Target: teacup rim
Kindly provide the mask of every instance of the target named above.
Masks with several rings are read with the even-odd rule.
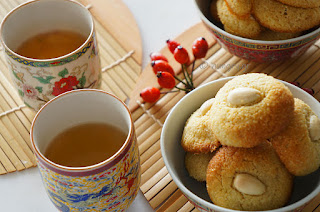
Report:
[[[198,13],[200,17],[203,22],[211,27],[220,33],[225,35],[231,38],[231,39],[241,41],[247,43],[253,43],[263,45],[278,45],[287,43],[291,43],[306,39],[306,38],[311,37],[317,34],[318,33],[320,33],[320,26],[314,30],[306,34],[293,38],[282,40],[271,41],[257,40],[246,38],[241,37],[236,35],[231,34],[220,28],[211,22],[202,12],[199,7],[197,3],[197,0],[193,0],[195,6]]]
[[[26,57],[17,53],[8,47],[5,42],[4,42],[2,37],[3,31],[3,26],[6,20],[12,14],[19,9],[29,4],[30,4],[43,1],[44,0],[31,0],[20,4],[8,12],[4,18],[2,20],[0,24],[0,40],[1,44],[5,50],[9,51],[11,54],[15,56],[23,59],[28,61],[37,62],[52,62],[61,60],[69,57],[75,54],[85,47],[90,41],[92,36],[93,36],[95,25],[94,27],[94,23],[92,15],[88,9],[85,6],[78,2],[74,0],[55,0],[58,1],[71,2],[83,8],[88,14],[90,19],[91,27],[90,32],[85,41],[83,44],[73,51],[69,53],[62,56],[48,59],[38,59]]]
[[[123,153],[134,144],[130,142],[134,137],[134,125],[130,110],[124,102],[118,97],[108,92],[102,90],[96,89],[75,89],[77,90],[72,90],[61,94],[50,100],[44,105],[40,109],[36,114],[31,124],[30,133],[31,144],[36,155],[42,159],[46,164],[40,163],[44,165],[48,165],[54,168],[59,172],[67,172],[71,174],[70,172],[80,172],[78,171],[88,172],[95,171],[95,170],[103,168],[117,159]],[[33,137],[34,127],[36,121],[41,112],[49,105],[53,102],[67,95],[75,93],[79,93],[80,92],[97,92],[105,94],[110,96],[114,98],[122,104],[128,113],[130,121],[130,126],[128,131],[128,135],[124,143],[118,151],[110,157],[103,161],[99,163],[93,165],[80,167],[70,167],[58,164],[50,160],[43,155],[36,145]]]
[[[169,173],[173,180],[181,191],[185,194],[187,198],[199,203],[210,209],[217,210],[225,212],[237,212],[238,210],[229,209],[214,204],[203,199],[195,194],[184,185],[181,181],[177,179],[176,175],[175,175],[172,167],[168,161],[168,159],[165,153],[165,149],[164,144],[165,142],[163,137],[166,133],[165,131],[167,127],[168,123],[167,121],[172,117],[175,110],[181,103],[185,99],[189,96],[198,91],[197,90],[209,85],[223,81],[228,81],[237,76],[229,76],[231,77],[226,77],[218,79],[204,84],[198,87],[186,95],[181,99],[174,106],[170,111],[163,125],[161,133],[160,141],[161,153],[166,167]],[[320,184],[314,190],[306,196],[300,200],[294,203],[275,209],[265,211],[267,212],[279,212],[290,211],[298,208],[308,203],[320,193]],[[287,86],[297,89],[295,86],[285,81],[277,79]],[[314,97],[310,96],[311,97],[316,101],[317,101]]]

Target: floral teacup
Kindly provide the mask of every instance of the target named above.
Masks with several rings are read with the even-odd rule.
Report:
[[[56,96],[67,91],[83,88],[96,88],[100,87],[101,75],[100,58],[99,58],[95,33],[93,19],[89,11],[82,5],[70,0],[35,0],[20,5],[7,14],[3,20],[1,26],[1,41],[4,48],[9,70],[11,74],[14,84],[25,104],[33,109],[38,110],[48,101]],[[28,58],[20,55],[15,52],[18,47],[27,39],[41,33],[47,32],[53,30],[69,30],[79,33],[87,38],[83,44],[73,52],[60,57],[49,59],[38,59]]]
[[[66,92],[54,98],[45,104],[38,112],[33,120],[30,132],[31,141],[44,187],[52,203],[62,212],[81,211],[90,211],[94,212],[101,211],[124,211],[128,208],[135,198],[139,190],[141,173],[139,151],[135,133],[134,124],[129,110],[125,104],[115,96],[104,91],[93,89],[82,89]],[[127,133],[127,137],[120,149],[115,154],[101,162],[90,166],[72,167],[65,166],[48,159],[45,155],[46,149],[55,136],[67,129],[85,123],[101,123],[111,125],[116,127]],[[87,145],[93,145],[90,139]],[[72,155],[67,155],[71,161]]]

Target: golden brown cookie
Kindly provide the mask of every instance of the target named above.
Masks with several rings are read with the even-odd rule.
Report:
[[[253,38],[257,37],[260,33],[261,31],[261,27],[257,21],[251,16],[249,16],[245,18],[240,18],[232,13],[230,11],[225,1],[223,0],[218,0],[217,3],[217,9],[219,17],[226,31],[232,34],[247,38]]]
[[[268,29],[264,29],[256,39],[258,40],[271,41],[284,40],[294,38],[299,36],[303,33],[300,32],[294,33],[288,33],[276,32]]]
[[[213,203],[223,207],[238,210],[251,210],[260,211],[273,209],[281,207],[286,204],[291,194],[293,181],[293,177],[286,169],[269,143],[265,141],[253,148],[241,148],[222,146],[217,152],[208,164],[206,184],[208,193]]]
[[[210,126],[216,137],[222,145],[238,147],[253,147],[257,145],[263,140],[271,138],[286,128],[293,117],[294,101],[292,94],[288,88],[281,82],[272,77],[265,74],[252,73],[250,74],[240,75],[229,81],[220,89],[216,95],[215,100],[210,111]]]
[[[307,9],[294,7],[283,4],[275,0],[254,0],[253,3],[253,14],[256,19],[261,25],[270,29],[274,31],[291,33],[300,32],[307,30],[320,24],[320,7]]]
[[[277,1],[287,5],[295,7],[308,8],[313,8],[320,7],[320,1],[318,0],[277,0]]]
[[[230,11],[236,15],[241,17],[250,16],[250,15],[252,8],[252,1],[250,0],[224,0]]]
[[[215,99],[210,99],[205,102],[200,108],[193,113],[187,121],[185,125],[184,130],[182,135],[181,144],[185,151],[189,152],[198,153],[206,153],[215,151],[220,145],[219,141],[215,137],[212,131],[208,127],[208,123],[210,119],[208,112],[210,109],[214,100]]]
[[[314,113],[309,106],[299,99],[295,98],[295,107],[293,119],[287,129],[274,137],[270,140],[274,148],[277,152],[281,160],[292,175],[301,176],[306,175],[318,169],[320,165],[320,120]]]
[[[207,181],[206,180],[207,167],[209,162],[212,158],[214,154],[215,153],[199,153],[201,154],[186,152],[185,159],[185,166],[190,176],[198,181],[203,182]]]

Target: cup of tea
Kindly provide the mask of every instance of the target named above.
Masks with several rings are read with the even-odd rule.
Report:
[[[104,91],[93,89],[81,89],[66,92],[47,102],[37,113],[32,123],[30,134],[31,140],[44,186],[51,201],[61,211],[123,211],[128,208],[138,193],[140,181],[140,163],[138,147],[135,134],[134,125],[130,112],[125,104],[117,97]]]
[[[82,5],[74,1],[68,0],[33,0],[20,5],[8,13],[2,22],[0,27],[1,43],[4,48],[4,52],[12,80],[19,94],[26,105],[38,111],[46,102],[64,92],[76,89],[89,88],[99,88],[101,80],[101,70],[97,44],[93,19],[89,11]]]

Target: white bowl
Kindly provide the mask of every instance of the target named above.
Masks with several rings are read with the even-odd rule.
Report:
[[[228,81],[234,77],[229,77],[213,81],[197,88],[185,96],[173,107],[166,120],[163,127],[160,141],[162,156],[169,173],[178,187],[190,201],[192,203],[201,211],[208,211],[235,212],[236,210],[227,209],[213,204],[208,196],[205,183],[199,182],[191,178],[185,168],[184,161],[185,152],[180,144],[181,138],[185,123],[192,113],[202,105],[207,99],[214,97],[219,89]],[[320,193],[320,168],[318,170],[304,177],[295,177],[293,193],[289,202],[287,205],[281,208],[273,210],[269,210],[268,212],[280,212],[299,211],[307,205],[314,198]],[[309,105],[319,118],[320,116],[320,104],[316,99],[306,92],[299,88],[289,83],[282,81],[291,91],[295,97],[299,98]]]

